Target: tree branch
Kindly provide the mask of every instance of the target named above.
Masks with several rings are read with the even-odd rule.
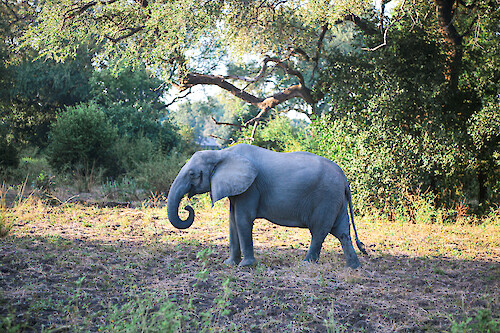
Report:
[[[134,28],[124,28],[119,30],[118,32],[129,30],[129,32],[118,37],[114,38],[107,35],[105,37],[114,43],[132,36],[133,35],[142,30],[146,27],[144,26],[138,26]]]
[[[405,3],[405,0],[403,0],[400,7],[400,11],[403,11],[403,14],[401,15],[396,19],[392,20],[392,21],[383,31],[383,42],[377,46],[373,48],[362,48],[362,50],[369,51],[375,51],[387,45],[387,35],[389,30],[395,23],[399,21],[404,17],[406,16],[406,14],[403,10],[403,7]],[[383,26],[383,18],[381,13],[381,26]],[[382,3],[385,7],[384,0],[382,2]]]
[[[186,97],[192,92],[189,88],[185,94],[181,96],[177,96],[163,106],[160,108],[162,109],[166,108],[170,106],[176,102],[180,99],[182,99]]]
[[[259,72],[256,76],[252,78],[251,77],[232,75],[220,76],[221,78],[226,79],[234,79],[243,81],[251,83],[254,83],[258,81],[263,77],[265,76],[268,66],[268,62],[273,61],[274,61],[272,58],[266,55],[264,59],[261,62],[261,68]]]
[[[448,66],[446,75],[450,83],[450,87],[454,90],[456,90],[458,86],[458,69],[462,61],[463,54],[462,45],[462,38],[456,29],[453,23],[453,7],[456,1],[452,0],[435,0],[437,20],[440,29],[444,39],[445,43],[449,45],[450,49],[448,56]]]
[[[211,118],[217,126],[218,125],[224,125],[237,127],[242,128],[246,128],[247,126],[248,125],[243,125],[231,123],[224,122],[220,122],[215,119],[214,116],[211,116]]]
[[[118,1],[119,0],[111,0],[105,1],[101,0],[99,1],[91,1],[80,5],[76,5],[66,11],[61,28],[62,30],[65,26],[67,20],[71,20],[77,16],[82,14],[89,9],[99,4],[110,5]],[[134,0],[134,2],[143,8],[145,8],[149,5],[147,0]],[[123,38],[130,37],[127,36]]]

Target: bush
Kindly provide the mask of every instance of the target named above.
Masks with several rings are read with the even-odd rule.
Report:
[[[174,127],[166,118],[165,114],[155,109],[146,103],[137,102],[132,105],[122,104],[115,104],[106,106],[104,112],[112,124],[117,128],[120,135],[131,140],[135,140],[145,138],[149,140],[159,150],[164,153],[167,153],[179,144],[180,136]]]
[[[103,110],[96,104],[91,103],[87,104],[80,104],[74,107],[69,107],[63,112],[57,116],[57,119],[51,130],[50,134],[48,154],[51,165],[58,170],[83,170],[84,173],[95,168],[104,168],[110,174],[116,173],[117,170],[116,159],[114,155],[113,148],[118,138],[117,131],[115,127],[111,125]]]
[[[167,193],[173,181],[182,167],[190,157],[190,155],[183,153],[172,152],[169,156],[163,157],[159,155],[155,158],[147,162],[140,163],[135,171],[131,175],[137,182],[140,187],[148,191],[156,193]]]
[[[162,155],[161,150],[157,149],[154,143],[146,137],[140,135],[135,137],[130,137],[124,136],[118,139],[115,144],[113,149],[116,156],[116,163],[119,165],[120,173],[130,173],[135,171],[140,164],[145,163],[155,158],[155,155]]]

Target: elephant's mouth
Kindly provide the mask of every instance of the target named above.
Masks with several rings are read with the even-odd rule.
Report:
[[[188,192],[188,199],[190,199],[195,195],[197,194],[193,185],[192,184]]]

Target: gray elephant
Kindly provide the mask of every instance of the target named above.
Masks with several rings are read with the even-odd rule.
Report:
[[[360,263],[351,241],[348,208],[350,213],[357,246],[366,255],[364,245],[359,241],[354,224],[350,189],[347,179],[339,166],[328,159],[307,152],[280,153],[247,144],[239,144],[232,147],[217,151],[197,151],[181,170],[172,185],[167,198],[167,211],[169,220],[175,228],[184,229],[190,227],[194,220],[194,210],[189,205],[184,208],[190,213],[186,220],[180,219],[178,213],[180,201],[186,193],[190,199],[193,195],[211,192],[212,205],[222,198],[228,197],[230,202],[229,229],[230,256],[226,263],[231,265],[248,266],[255,264],[252,235],[253,221],[257,218],[264,218],[278,225],[292,227],[309,228],[312,237],[305,261],[317,263],[324,239],[329,233],[340,239],[347,266],[354,268],[360,267]]]

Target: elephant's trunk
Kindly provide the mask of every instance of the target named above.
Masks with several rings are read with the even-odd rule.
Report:
[[[182,184],[182,180],[178,176],[175,180],[170,189],[167,200],[167,210],[168,218],[173,226],[179,229],[184,229],[188,228],[192,225],[195,216],[193,208],[187,205],[184,209],[188,211],[189,215],[187,219],[183,220],[179,217],[178,212],[180,202],[183,197],[189,190],[189,184],[185,185]]]

